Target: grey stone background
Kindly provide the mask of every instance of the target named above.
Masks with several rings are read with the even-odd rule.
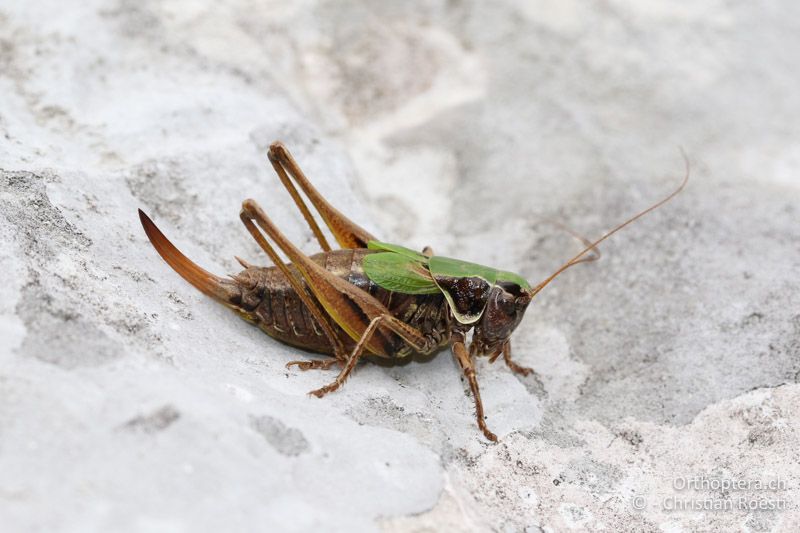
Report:
[[[156,1],[0,2],[0,519],[3,531],[621,531],[792,531],[799,521],[800,336],[798,200],[800,196],[800,5],[795,2],[519,1],[374,2]],[[320,189],[343,210],[383,239],[520,272],[535,282],[579,249],[574,239],[542,220],[557,219],[591,238],[668,193],[681,180],[680,144],[692,160],[692,180],[682,196],[605,243],[601,262],[572,269],[537,297],[513,340],[518,361],[536,367],[540,378],[522,378],[481,360],[478,370],[490,426],[501,436],[497,445],[487,443],[475,427],[472,404],[450,355],[392,368],[363,365],[341,391],[320,401],[305,394],[333,378],[333,373],[286,371],[283,365],[299,353],[268,338],[188,286],[156,255],[139,226],[135,208],[143,207],[188,255],[215,273],[235,272],[234,255],[267,263],[236,217],[242,199],[254,196],[306,252],[316,245],[264,159],[267,145],[283,139]],[[680,489],[680,480],[784,481],[777,490]],[[733,501],[734,509],[670,511],[673,500]],[[739,498],[784,504],[785,509],[761,510],[742,507]]]

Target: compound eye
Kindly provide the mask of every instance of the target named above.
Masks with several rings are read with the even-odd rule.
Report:
[[[514,297],[519,297],[524,294],[521,288],[518,284],[512,282],[504,281],[500,281],[496,284],[505,292],[509,294]]]
[[[523,295],[517,298],[516,297],[515,303],[517,308],[520,309],[524,309],[530,304],[531,300],[530,296],[526,294],[523,294]]]

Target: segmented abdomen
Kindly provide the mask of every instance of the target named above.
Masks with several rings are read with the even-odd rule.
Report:
[[[232,302],[241,309],[243,318],[254,323],[271,336],[285,343],[325,354],[333,354],[333,349],[321,327],[280,270],[274,267],[249,267],[236,276],[235,280],[242,290],[240,302]],[[362,258],[372,251],[361,249],[347,249],[316,254],[309,257],[330,272],[367,292],[387,307],[394,316],[428,335],[436,346],[445,344],[449,338],[448,311],[442,294],[424,295],[412,295],[390,292],[371,282],[362,269]],[[392,357],[405,357],[414,351],[397,337],[393,343]],[[335,332],[343,341],[346,348],[350,349],[355,343],[342,329],[331,320]],[[312,294],[294,265],[289,265],[290,270],[301,280],[308,293]]]

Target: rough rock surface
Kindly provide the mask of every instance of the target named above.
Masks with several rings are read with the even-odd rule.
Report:
[[[800,410],[800,179],[800,4],[786,0],[767,4],[713,1],[682,5],[665,2],[332,2],[95,0],[83,2],[0,2],[0,521],[3,531],[426,531],[699,530],[790,531],[800,520]],[[520,272],[535,282],[577,250],[576,242],[544,220],[556,219],[592,237],[669,192],[681,178],[680,144],[692,159],[693,179],[681,197],[607,242],[601,262],[573,269],[538,296],[513,340],[517,359],[538,369],[539,378],[518,378],[500,364],[478,366],[489,423],[502,442],[489,445],[475,428],[471,401],[451,356],[389,368],[366,364],[341,391],[322,400],[305,395],[334,374],[284,369],[299,353],[270,339],[183,283],[154,252],[137,223],[136,208],[143,207],[189,256],[216,273],[236,272],[235,256],[266,263],[236,217],[242,199],[254,196],[306,252],[316,245],[265,160],[265,148],[281,138],[330,200],[382,238]],[[732,504],[731,508],[674,510],[675,500]],[[710,480],[749,483],[750,487],[710,487]],[[779,509],[751,509],[758,499]]]

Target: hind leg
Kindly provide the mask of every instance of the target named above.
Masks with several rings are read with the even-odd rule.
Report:
[[[306,195],[342,248],[366,248],[369,240],[377,240],[368,232],[353,222],[331,205],[311,183],[302,171],[297,163],[283,144],[275,141],[269,148],[269,159],[282,183],[289,193],[320,244],[323,251],[330,251],[331,248],[305,202],[298,192],[295,182]]]
[[[304,371],[316,369],[326,370],[329,369],[336,364],[341,364],[343,360],[339,359],[316,359],[311,361],[301,360],[294,360],[286,363],[285,367],[288,369],[296,365],[300,370]]]
[[[320,326],[332,349],[335,359],[329,364],[334,364],[337,360],[343,362],[346,357],[345,349],[342,341],[337,334],[332,325],[332,320],[325,312],[324,308],[314,295],[310,294],[304,283],[284,262],[271,245],[260,232],[247,212],[243,210],[240,214],[240,218],[248,230],[259,245],[281,271],[291,285],[302,304],[306,306],[313,317]],[[293,363],[308,363],[308,367],[304,364],[299,365],[307,369],[324,367],[324,363],[302,361]],[[285,236],[276,228],[272,229],[286,242]]]
[[[247,199],[243,204],[240,217],[258,243],[289,278],[298,294],[311,309],[324,314],[331,322],[320,320],[316,312],[313,316],[330,328],[330,323],[336,323],[355,343],[363,340],[364,334],[376,318],[381,317],[380,329],[366,340],[366,350],[372,354],[391,357],[396,349],[395,335],[416,351],[424,353],[433,349],[432,341],[415,328],[392,316],[389,310],[379,301],[367,292],[330,272],[312,260],[287,239],[255,201]],[[283,263],[275,250],[264,235],[270,238],[289,259],[301,276],[303,281],[292,275],[288,267]],[[340,340],[337,346],[343,346]]]

